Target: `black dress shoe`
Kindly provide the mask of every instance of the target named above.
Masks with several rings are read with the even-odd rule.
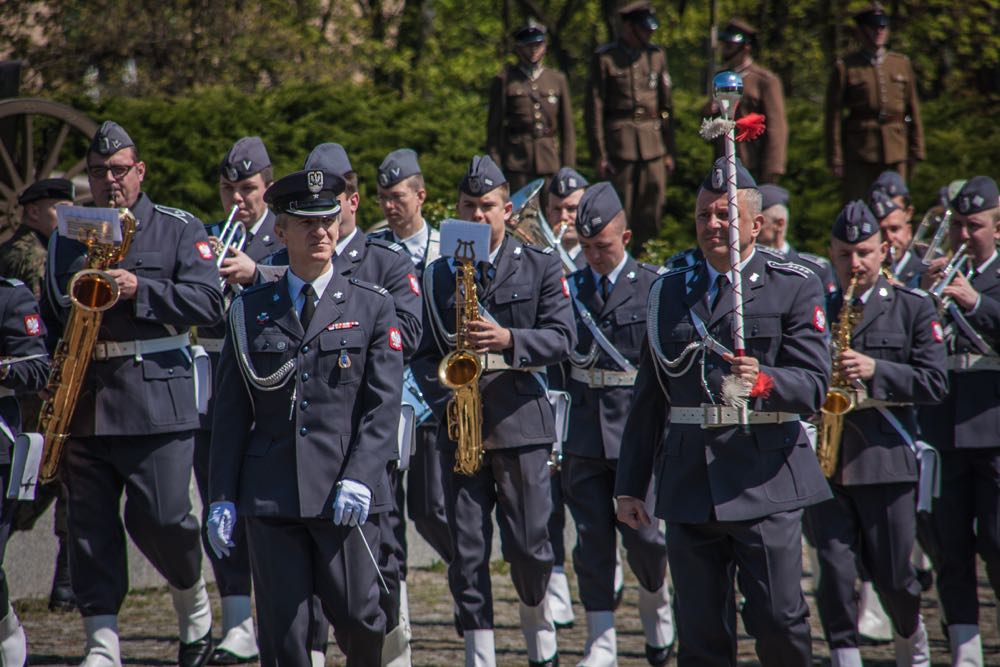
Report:
[[[558,630],[570,629],[574,627],[574,621],[571,621],[566,622],[562,623],[558,622],[554,622],[554,627]]]
[[[916,569],[916,578],[921,587],[922,591],[926,593],[928,591],[933,587],[934,581],[934,574],[932,570]]]
[[[225,649],[220,648],[213,651],[207,663],[209,665],[231,665],[244,664],[256,661],[258,658],[257,656],[243,657],[237,655]]]
[[[559,667],[559,655],[557,651],[553,656],[553,657],[547,660],[543,661],[534,661],[528,660],[529,667]]]
[[[189,643],[180,642],[178,653],[178,663],[179,667],[202,667],[207,664],[209,659],[212,655],[214,646],[211,629],[208,632],[204,637]]]
[[[648,644],[645,645],[645,652],[648,663],[654,667],[662,667],[666,666],[673,655],[676,642],[664,647],[654,647]]]
[[[71,586],[67,585],[58,586],[54,585],[50,593],[48,604],[48,609],[53,612],[70,612],[76,610],[76,600]]]

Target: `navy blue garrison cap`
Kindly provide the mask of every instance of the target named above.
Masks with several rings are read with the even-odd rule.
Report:
[[[758,187],[762,197],[761,210],[766,210],[772,206],[780,204],[787,207],[789,203],[789,194],[787,190],[778,186],[770,184],[765,184]]]
[[[549,192],[560,197],[565,197],[577,190],[587,187],[589,184],[587,180],[575,170],[569,167],[563,167],[557,172],[550,185]]]
[[[704,190],[717,193],[727,192],[726,162],[726,157],[720,157],[715,162],[711,170],[706,177],[701,186]],[[743,165],[739,158],[735,159],[736,168],[737,189],[756,189],[757,185],[754,179],[750,173]]]
[[[337,196],[345,191],[345,180],[338,175],[318,169],[294,172],[280,179],[271,185],[264,194],[265,201],[276,214],[286,213],[301,217],[324,217],[337,215],[342,210]]]
[[[870,191],[881,190],[890,197],[903,196],[908,196],[909,192],[908,188],[902,176],[897,172],[893,170],[886,170],[881,173],[871,186]]]
[[[614,217],[623,210],[622,204],[612,184],[608,182],[599,182],[587,188],[579,204],[575,221],[575,226],[579,235],[586,238],[590,238],[596,235],[611,222]]]
[[[991,177],[979,175],[968,180],[952,201],[952,205],[961,215],[971,215],[983,211],[1000,207],[1000,193],[996,182]]]
[[[412,175],[422,174],[418,161],[416,152],[408,148],[402,148],[389,153],[378,168],[378,184],[385,188],[391,187]]]
[[[230,181],[235,182],[249,178],[271,165],[271,161],[261,138],[256,136],[240,138],[230,149],[220,164],[220,174]]]
[[[307,170],[314,169],[322,170],[344,178],[346,174],[354,172],[346,151],[342,145],[335,143],[323,143],[315,147],[306,159],[303,168]]]
[[[466,173],[459,184],[459,190],[469,195],[477,197],[482,196],[508,182],[503,173],[490,157],[485,156],[474,156],[471,160]]]
[[[847,204],[839,214],[833,226],[832,237],[847,243],[854,244],[865,240],[881,231],[874,215],[867,205],[862,200],[856,200]]]
[[[881,190],[873,190],[869,197],[870,209],[879,223],[891,213],[900,208],[892,198],[888,194]]]
[[[29,186],[22,192],[18,198],[18,204],[23,205],[45,199],[66,200],[73,201],[75,194],[75,189],[71,180],[59,178],[52,178],[37,181]]]
[[[89,151],[104,156],[109,156],[123,149],[135,146],[134,142],[123,128],[113,121],[108,120],[103,122],[93,137],[90,146]]]

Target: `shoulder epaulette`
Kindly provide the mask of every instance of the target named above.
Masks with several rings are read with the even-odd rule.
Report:
[[[181,209],[155,204],[154,205],[154,209],[159,212],[174,217],[186,223],[197,220],[193,215]]]
[[[373,245],[386,248],[394,252],[399,253],[403,251],[403,246],[393,241],[390,241],[375,237],[370,236],[366,238],[366,245]]]
[[[829,259],[812,253],[803,252],[799,252],[799,256],[821,267],[826,268],[831,266]]]
[[[548,255],[553,253],[554,249],[552,246],[540,247],[528,244],[524,244],[522,247],[526,249],[529,249],[539,253]]]
[[[595,49],[595,54],[601,55],[608,52],[612,50],[618,46],[618,42],[610,42],[605,44],[601,45]]]
[[[784,273],[801,275],[799,276],[806,278],[815,275],[813,271],[806,266],[792,262],[767,261],[767,266]]]
[[[372,231],[367,234],[367,239],[375,239],[384,241],[391,242],[391,229],[386,227]]]
[[[650,43],[646,45],[646,50],[652,52],[656,52],[664,50],[659,45]]]
[[[18,279],[9,277],[5,277],[0,280],[4,284],[11,287],[15,287],[24,286],[25,284],[24,282]]]
[[[268,287],[272,287],[278,284],[276,281],[270,281],[268,282],[264,282],[254,285],[248,286],[241,290],[235,296],[240,297],[254,293]]]
[[[918,287],[911,287],[900,284],[892,284],[893,288],[900,292],[910,294],[922,298],[931,298],[931,295],[926,291]]]
[[[696,264],[698,260],[694,259],[696,249],[692,248],[689,248],[676,253],[669,258],[664,262],[664,266],[669,270],[683,266],[692,266]]]
[[[360,280],[356,278],[350,278],[350,283],[357,286],[365,288],[384,296],[388,295],[390,293],[385,288],[375,284]]]
[[[768,246],[760,245],[756,245],[756,249],[768,255],[772,256],[777,257],[783,260],[785,255],[778,250],[772,247]]]
[[[686,266],[677,267],[667,270],[667,272],[661,274],[662,277],[666,277],[680,274],[688,272],[693,270],[700,264],[697,263]]]
[[[661,270],[665,270],[665,267],[652,265],[642,262],[638,262],[639,267],[654,274],[660,274]]]

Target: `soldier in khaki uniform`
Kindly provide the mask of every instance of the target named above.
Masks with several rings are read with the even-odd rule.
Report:
[[[639,256],[647,240],[656,236],[662,214],[667,177],[674,167],[671,83],[664,52],[660,47],[650,44],[650,38],[659,25],[648,0],[636,0],[618,10],[623,25],[619,39],[598,48],[594,56],[585,109],[588,139],[598,178],[611,181],[621,196],[628,221],[633,230],[632,255]]]
[[[762,113],[766,118],[766,129],[763,135],[755,141],[737,143],[737,155],[758,183],[776,183],[786,170],[788,131],[782,82],[775,73],[757,64],[751,56],[757,40],[757,29],[741,19],[731,19],[719,34],[722,69],[735,71],[742,75],[744,87],[742,97],[736,113],[737,119],[752,113]],[[722,155],[724,146],[721,140],[716,145],[717,155]],[[719,112],[713,101],[710,110],[714,115]]]
[[[491,87],[487,128],[487,151],[496,163],[502,166],[513,191],[540,176],[545,177],[547,183],[562,165],[576,165],[576,142],[569,89],[564,73],[544,67],[542,63],[546,50],[546,28],[530,23],[514,32],[515,46],[519,61],[516,65],[507,65],[494,79]]]
[[[886,50],[889,34],[889,20],[882,5],[874,3],[854,16],[862,48],[838,61],[831,76],[827,92],[825,128],[828,163],[835,177],[842,179],[842,195],[845,202],[864,197],[871,183],[886,169],[896,170],[908,181],[916,161],[925,159],[924,137],[917,96],[915,75],[908,57]]]

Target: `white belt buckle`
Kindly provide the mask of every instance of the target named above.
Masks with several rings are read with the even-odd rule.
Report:
[[[604,373],[603,369],[591,369],[590,374],[590,379],[589,386],[592,388],[600,388],[604,386]]]

